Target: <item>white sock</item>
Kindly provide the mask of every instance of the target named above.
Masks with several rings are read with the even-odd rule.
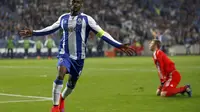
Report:
[[[53,83],[53,88],[52,93],[53,101],[53,105],[59,105],[60,95],[61,91],[63,87],[63,84],[59,85],[54,82]]]
[[[62,93],[62,98],[64,98],[64,99],[69,95],[72,93],[73,89],[69,88],[66,86]]]

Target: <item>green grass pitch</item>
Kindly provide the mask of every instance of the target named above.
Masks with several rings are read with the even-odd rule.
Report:
[[[180,85],[188,84],[188,83],[192,85],[193,93],[193,97],[191,98],[179,95],[175,97],[167,98],[162,98],[155,95],[155,92],[159,83],[158,75],[151,57],[141,57],[119,58],[98,58],[86,59],[83,72],[75,90],[66,100],[66,112],[200,112],[200,56],[183,56],[170,57],[176,64],[177,69],[181,72],[182,78]],[[57,60],[0,60],[0,112],[49,112],[52,105],[51,100],[41,101],[45,99],[37,97],[51,97],[52,85],[57,73],[56,68]],[[38,96],[36,97],[26,97],[28,96]],[[65,82],[66,84],[67,76]]]

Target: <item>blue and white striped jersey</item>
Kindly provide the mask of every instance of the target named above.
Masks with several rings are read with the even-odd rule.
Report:
[[[111,35],[106,32],[103,31],[101,27],[97,24],[93,18],[83,13],[78,14],[80,15],[75,16],[71,16],[70,12],[65,14],[61,15],[57,21],[52,25],[45,28],[41,30],[33,30],[33,36],[42,36],[50,34],[60,29],[61,27],[63,30],[63,36],[60,42],[59,51],[59,57],[69,57],[75,60],[85,59],[86,55],[86,45],[90,30],[91,31],[93,31],[96,35],[97,37],[101,38],[108,43],[118,48],[121,46],[121,43],[115,40],[111,37]]]

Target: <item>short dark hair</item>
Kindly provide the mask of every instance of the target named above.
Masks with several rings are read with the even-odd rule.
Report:
[[[161,41],[157,39],[153,39],[152,41],[153,41],[155,45],[159,48],[161,47]]]

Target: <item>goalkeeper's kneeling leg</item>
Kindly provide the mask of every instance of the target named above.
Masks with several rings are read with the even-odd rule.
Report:
[[[186,86],[182,86],[184,87],[174,88],[170,87],[165,89],[161,91],[161,95],[159,96],[166,97],[175,96],[177,94],[184,92],[186,90]]]

